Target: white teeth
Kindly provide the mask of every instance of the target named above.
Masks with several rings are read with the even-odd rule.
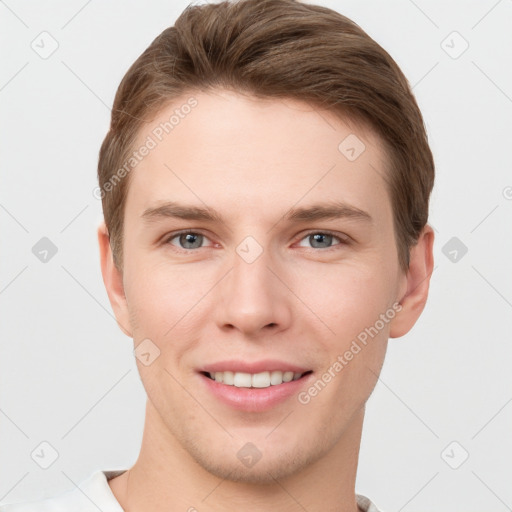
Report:
[[[224,384],[230,385],[234,385],[234,373],[230,371],[225,371],[227,372],[223,372],[223,380]]]
[[[270,385],[270,373],[267,371],[261,373],[255,374],[252,375],[252,387],[258,388],[262,388],[269,387]]]
[[[289,382],[293,379],[294,373],[292,372],[284,372],[283,377],[283,382]]]
[[[251,374],[247,373],[243,373],[237,372],[234,375],[234,386],[239,387],[251,387],[252,379]]]
[[[224,372],[219,372],[209,373],[210,377],[217,382],[237,387],[252,388],[266,388],[272,385],[278,385],[289,382],[293,380],[298,380],[302,375],[302,373],[288,371],[284,372],[280,371],[266,371],[255,374],[251,374],[242,372],[236,372],[226,371]]]
[[[277,385],[282,383],[283,372],[279,371],[272,371],[270,375],[270,384],[273,385]]]

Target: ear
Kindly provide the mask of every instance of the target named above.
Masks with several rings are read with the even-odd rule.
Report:
[[[400,294],[398,298],[402,308],[393,319],[390,326],[389,337],[394,338],[401,337],[411,330],[422,312],[426,303],[428,295],[430,280],[433,270],[434,261],[433,256],[434,231],[428,224],[423,229],[417,243],[410,251],[410,261],[409,268],[406,274],[403,274]]]
[[[102,221],[99,226],[97,231],[100,254],[101,270],[104,284],[117,322],[122,331],[128,336],[132,338],[130,318],[124,291],[123,278],[122,272],[118,270],[114,263],[110,243],[109,235],[104,221]]]

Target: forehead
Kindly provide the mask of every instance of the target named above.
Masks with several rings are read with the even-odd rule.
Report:
[[[284,99],[260,99],[224,90],[209,92],[192,92],[176,99],[160,111],[153,121],[142,126],[134,150],[146,146],[150,148],[132,170],[126,209],[139,216],[150,207],[165,201],[178,201],[229,211],[233,214],[261,219],[264,211],[271,215],[286,212],[295,205],[304,206],[322,201],[342,201],[386,219],[392,213],[383,177],[387,161],[381,142],[373,132],[343,121],[333,114],[296,100]]]

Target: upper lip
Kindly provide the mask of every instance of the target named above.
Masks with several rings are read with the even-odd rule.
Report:
[[[277,360],[264,360],[249,362],[250,361],[234,360],[227,360],[225,361],[220,361],[206,365],[198,370],[201,372],[207,372],[211,373],[228,371],[255,374],[267,371],[290,371],[296,373],[305,373],[311,369],[306,368],[286,362]]]

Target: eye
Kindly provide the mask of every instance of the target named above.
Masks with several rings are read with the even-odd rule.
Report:
[[[204,247],[203,242],[210,240],[203,234],[191,230],[173,233],[164,240],[164,243],[172,245],[184,251],[188,251]],[[349,240],[347,236],[332,233],[328,231],[314,231],[305,235],[300,241],[309,240],[313,249],[319,249],[328,250],[334,248],[338,245],[345,245],[349,244]],[[333,240],[339,241],[333,245]],[[302,243],[298,244],[303,247]]]
[[[203,247],[202,243],[204,240],[208,240],[205,235],[197,232],[189,231],[182,231],[184,232],[175,233],[168,237],[164,242],[173,245],[177,245],[171,242],[177,238],[178,242],[177,248],[185,250],[191,250]]]
[[[315,232],[311,232],[301,239],[304,240],[309,240],[312,245],[313,249],[329,249],[333,247],[332,243],[334,238],[340,242],[338,244],[334,244],[334,246],[339,245],[345,245],[349,243],[348,237],[339,236],[327,231],[317,231]]]

